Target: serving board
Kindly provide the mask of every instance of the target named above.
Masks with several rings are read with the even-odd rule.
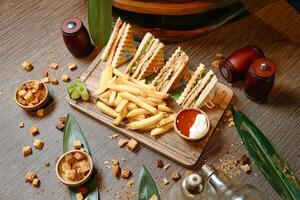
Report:
[[[85,84],[91,95],[91,99],[87,102],[79,101],[75,101],[67,97],[69,104],[79,110],[89,115],[115,130],[131,138],[133,138],[151,149],[186,167],[193,167],[199,159],[207,143],[226,108],[231,100],[233,93],[231,89],[223,84],[217,83],[216,94],[212,101],[217,105],[214,109],[205,108],[203,109],[207,114],[210,120],[211,126],[210,131],[204,139],[198,142],[188,142],[178,136],[174,129],[156,138],[147,133],[140,133],[126,129],[124,125],[116,126],[112,124],[113,118],[99,111],[96,106],[96,98],[92,95],[98,88],[99,81],[102,70],[105,68],[105,63],[101,61],[101,53],[100,53],[80,78]]]

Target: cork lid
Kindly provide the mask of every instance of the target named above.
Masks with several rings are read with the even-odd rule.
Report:
[[[255,60],[254,61],[251,65],[250,69],[253,74],[259,77],[264,78],[268,78],[274,76],[276,72],[276,67],[274,63],[270,60],[266,58],[259,58]]]
[[[71,18],[66,18],[61,24],[61,29],[64,33],[71,34],[75,33],[80,30],[80,29],[82,26],[82,22],[79,18],[73,17],[69,17]]]

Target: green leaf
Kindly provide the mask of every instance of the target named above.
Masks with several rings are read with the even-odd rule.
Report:
[[[64,153],[73,149],[73,141],[77,139],[78,140],[80,140],[83,147],[86,151],[87,153],[91,155],[90,149],[88,145],[88,143],[79,125],[72,115],[68,113],[66,124],[64,129],[63,142],[63,149]],[[88,191],[87,197],[91,200],[96,200],[100,199],[99,197],[97,185],[97,180],[96,173],[95,170],[90,180],[83,185],[85,187],[89,190]],[[69,187],[69,191],[71,199],[72,200],[77,200],[76,197],[76,193],[78,193],[78,188],[76,187]]]
[[[160,196],[157,188],[156,185],[151,176],[145,167],[146,166],[143,166],[140,173],[139,178],[138,185],[139,183],[138,192],[138,200],[148,200],[155,194],[158,200],[160,200]]]
[[[240,136],[247,150],[259,168],[272,186],[282,198],[287,199],[295,200],[300,198],[300,183],[292,170],[287,162],[282,157],[272,144],[271,144],[267,138],[255,124],[243,113],[239,111],[232,107],[233,118],[237,129]]]
[[[88,17],[89,31],[93,41],[97,47],[101,49],[103,47],[104,47],[109,39],[111,31],[112,23],[112,5],[111,0],[88,0]]]

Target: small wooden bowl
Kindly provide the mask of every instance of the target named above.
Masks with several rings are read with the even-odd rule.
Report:
[[[182,138],[186,140],[191,142],[195,142],[199,141],[204,138],[205,138],[210,129],[210,122],[208,117],[206,113],[203,111],[199,109],[193,108],[187,108],[180,110],[176,115],[176,117],[174,121],[174,128],[177,134]],[[203,114],[206,118],[208,126],[207,127],[206,131],[204,135],[198,138],[190,138],[182,134],[178,128],[177,127],[177,122],[176,124],[178,116],[183,112],[187,111],[188,110],[194,110],[198,112],[199,113]]]
[[[80,150],[70,150],[62,155],[58,160],[56,164],[56,174],[59,180],[66,185],[70,186],[71,187],[76,187],[82,185],[87,182],[92,175],[93,169],[93,162],[91,156],[85,152]],[[62,162],[67,154],[75,153],[78,152],[83,154],[86,156],[90,166],[91,166],[91,169],[85,177],[79,181],[72,181],[65,179],[62,175],[61,166]]]
[[[38,80],[30,80],[28,81],[27,81],[23,83],[16,89],[15,96],[15,101],[19,106],[25,110],[32,111],[37,110],[43,107],[47,102],[49,98],[49,93],[48,88],[46,84]],[[27,83],[32,82],[35,81],[42,83],[42,84],[45,89],[45,96],[42,101],[37,104],[33,106],[28,106],[24,105],[19,102],[18,103],[17,96],[18,90],[20,87],[21,86],[26,84]]]

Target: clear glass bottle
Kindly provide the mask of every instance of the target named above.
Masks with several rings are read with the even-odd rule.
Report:
[[[215,192],[218,197],[218,199],[223,200],[266,200],[268,199],[266,195],[258,189],[253,186],[246,184],[241,183],[237,183],[230,179],[226,174],[221,171],[217,171],[213,166],[206,164],[202,166],[202,172],[206,180],[206,182],[207,188],[211,188],[210,189],[213,194]]]
[[[168,194],[167,200],[199,200],[203,199],[208,200],[214,200],[217,198],[212,198],[215,196],[212,194],[208,195],[207,193],[211,192],[209,191],[211,190],[205,190],[203,180],[201,176],[197,174],[191,174],[183,179],[183,180],[178,182],[171,187]]]

